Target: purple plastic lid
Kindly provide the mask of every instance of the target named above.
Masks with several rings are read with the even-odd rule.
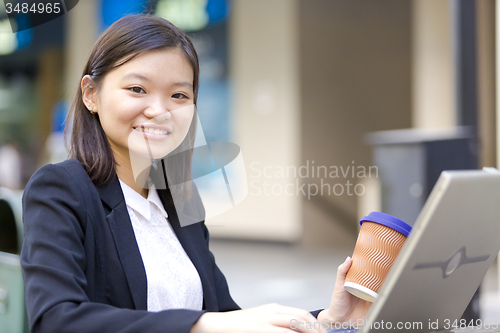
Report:
[[[407,237],[411,231],[412,227],[403,221],[399,219],[388,214],[383,213],[379,212],[372,212],[367,216],[363,217],[360,221],[360,226],[365,221],[373,222],[381,224],[393,229],[401,233]]]

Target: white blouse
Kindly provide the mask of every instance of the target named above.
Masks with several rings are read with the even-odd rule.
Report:
[[[168,309],[179,308],[197,310],[202,310],[203,294],[201,281],[198,272],[177,238],[168,220],[168,215],[164,208],[153,183],[149,180],[149,189],[148,198],[146,199],[130,187],[120,180],[120,184],[123,192],[128,211],[147,276],[147,303],[148,311],[156,312]]]

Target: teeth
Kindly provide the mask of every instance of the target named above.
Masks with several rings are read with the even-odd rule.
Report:
[[[170,134],[170,132],[163,130],[159,129],[147,128],[143,128],[137,127],[136,129],[140,131],[149,133],[161,135],[165,135]]]

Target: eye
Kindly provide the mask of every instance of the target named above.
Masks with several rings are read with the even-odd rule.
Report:
[[[144,91],[141,87],[135,86],[128,89],[134,92],[139,93],[140,93],[140,89],[141,90]],[[139,91],[137,91],[138,89]]]
[[[189,98],[185,95],[181,93],[175,93],[177,94],[173,94],[172,97],[178,99],[187,99]]]

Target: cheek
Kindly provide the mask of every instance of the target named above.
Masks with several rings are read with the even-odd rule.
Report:
[[[132,131],[132,123],[134,119],[135,115],[134,109],[132,106],[116,102],[118,103],[107,103],[101,108],[99,116],[101,120],[101,124],[108,129],[113,132],[118,132],[123,133]]]
[[[191,124],[193,117],[193,113],[189,114],[184,114],[179,120],[180,125],[183,129],[187,131],[189,128]]]
[[[175,120],[176,130],[184,135],[188,132],[190,126],[193,119],[194,113],[194,106],[189,106],[191,107],[186,107],[172,111],[172,115]]]
[[[118,140],[122,138],[125,138],[127,134],[131,133],[132,129],[128,120],[121,115],[116,114],[112,114],[105,112],[101,112],[103,113],[102,117],[100,114],[101,125],[104,131],[108,137],[112,137],[114,140]]]

